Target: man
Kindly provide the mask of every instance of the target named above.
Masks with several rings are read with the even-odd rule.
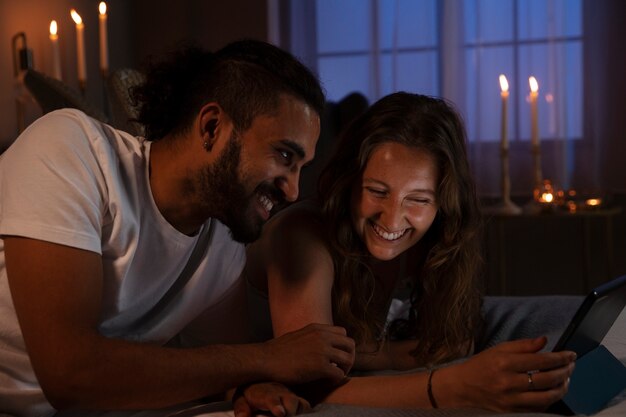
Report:
[[[342,328],[316,325],[262,344],[205,344],[236,339],[237,322],[229,323],[242,305],[233,295],[241,286],[238,281],[245,259],[243,243],[256,239],[275,205],[297,199],[300,168],[313,157],[324,97],[314,75],[287,53],[262,42],[240,41],[212,54],[192,48],[149,70],[146,82],[134,92],[147,138],[135,138],[68,108],[40,118],[24,132],[0,159],[0,412],[23,416],[49,415],[54,409],[111,410],[164,408],[221,393],[250,382],[267,381],[295,384],[323,378],[340,381],[352,364],[355,347]],[[270,408],[261,402],[252,408]]]

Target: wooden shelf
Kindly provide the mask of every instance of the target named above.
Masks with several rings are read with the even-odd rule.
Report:
[[[486,264],[486,292],[490,295],[508,295],[515,296],[561,294],[574,294],[583,295],[599,284],[616,277],[618,272],[615,263],[615,236],[614,220],[622,211],[620,207],[614,208],[573,213],[562,212],[512,215],[486,215],[484,249]]]

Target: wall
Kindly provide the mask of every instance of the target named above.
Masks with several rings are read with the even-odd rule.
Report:
[[[191,40],[208,49],[216,49],[231,41],[242,38],[267,39],[266,1],[233,0],[225,1],[181,0],[177,1],[153,0],[108,0],[109,63],[111,69],[139,66],[150,54],[157,58],[185,40]],[[52,53],[49,38],[49,24],[52,19],[58,20],[63,79],[70,87],[78,89],[75,46],[75,25],[69,14],[70,8],[75,8],[81,16],[85,24],[85,36],[87,67],[87,82],[85,98],[95,106],[104,106],[103,83],[99,68],[98,25],[98,0],[0,0],[0,90],[0,150],[5,148],[17,137],[18,129],[15,101],[17,93],[11,48],[11,39],[17,32],[25,32],[29,48],[33,50],[35,70],[50,74]],[[26,121],[27,125],[42,114],[35,102],[31,102],[27,104]]]
[[[266,1],[230,0],[226,1],[204,0],[163,1],[145,0],[134,0],[133,5],[133,36],[135,40],[135,65],[141,63],[142,59],[150,55],[159,56],[173,49],[182,41],[191,40],[208,49],[215,50],[230,42],[244,37],[263,40],[267,40]]]

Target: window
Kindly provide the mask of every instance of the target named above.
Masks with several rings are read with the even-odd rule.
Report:
[[[499,118],[492,116],[500,111],[499,74],[505,73],[510,83],[509,139],[525,141],[530,139],[530,117],[528,76],[534,75],[539,83],[539,131],[542,139],[576,139],[582,137],[582,0],[467,0],[462,2],[450,0],[315,0],[316,22],[315,63],[330,100],[338,100],[353,91],[360,91],[373,101],[391,92],[401,90],[441,96],[450,95],[465,116],[470,141],[492,142],[498,140],[500,133]],[[459,31],[460,42],[441,42],[441,35]],[[447,80],[460,78],[463,82],[446,86]],[[451,18],[449,8],[454,8]]]
[[[465,0],[464,4],[466,81],[466,122],[470,138],[491,141],[499,139],[499,120],[493,117],[494,111],[499,111],[499,90],[498,77],[501,72],[506,75],[511,86],[511,105],[509,111],[509,138],[523,140],[530,140],[530,109],[527,99],[529,92],[528,77],[535,76],[539,83],[539,131],[542,139],[578,139],[582,137],[582,29],[581,0]]]
[[[438,41],[437,0],[386,0],[374,1],[352,0],[316,0],[317,68],[330,100],[338,100],[353,91],[360,91],[373,101],[394,91],[403,90],[435,95],[439,92],[438,64],[439,60]]]
[[[464,118],[470,143],[470,161],[480,194],[495,196],[501,193],[500,154],[499,150],[501,105],[499,75],[506,74],[509,83],[508,129],[511,188],[514,195],[531,195],[534,184],[530,146],[531,121],[528,78],[533,75],[539,83],[538,118],[543,178],[550,179],[556,188],[569,189],[574,180],[590,170],[583,165],[591,145],[583,139],[583,0],[290,0],[290,50],[318,72],[330,100],[337,101],[354,91],[360,91],[372,102],[392,92],[401,90],[444,97],[455,103]]]

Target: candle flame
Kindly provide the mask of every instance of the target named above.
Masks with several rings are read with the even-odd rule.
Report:
[[[509,85],[506,76],[503,74],[502,73],[499,77],[499,81],[500,83],[501,89],[503,92],[507,92],[509,87]]]
[[[590,206],[597,206],[601,205],[602,201],[601,199],[597,198],[591,198],[586,200],[586,204]]]
[[[538,91],[539,88],[538,83],[535,77],[534,76],[530,76],[532,77],[529,77],[529,84],[530,88],[533,93]]]
[[[82,23],[82,19],[75,9],[71,9],[70,13],[72,18],[77,25],[79,25]]]
[[[550,203],[554,200],[554,196],[552,193],[548,192],[544,192],[541,196],[540,201]]]
[[[99,3],[99,11],[100,15],[105,15],[106,13],[107,7],[105,2],[103,1]]]
[[[50,34],[53,35],[57,35],[57,29],[58,31],[57,24],[56,20],[52,20],[50,24]]]

